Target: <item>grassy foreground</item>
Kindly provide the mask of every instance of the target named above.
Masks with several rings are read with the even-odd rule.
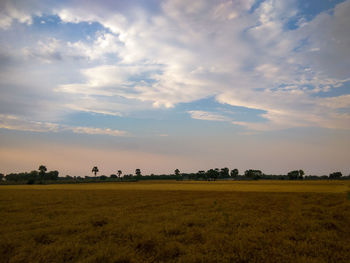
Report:
[[[328,182],[314,182],[253,181],[255,182],[153,182],[56,185],[0,186],[0,262],[316,262],[350,262],[350,201],[347,193],[350,189],[348,183],[340,181]]]

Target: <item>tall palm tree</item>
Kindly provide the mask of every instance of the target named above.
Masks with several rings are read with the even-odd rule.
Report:
[[[47,170],[46,166],[42,165],[40,165],[38,169],[42,175],[43,174],[47,171]]]
[[[95,178],[96,176],[96,175],[99,171],[97,166],[94,166],[92,169],[93,174],[94,172]]]
[[[141,170],[139,169],[137,169],[136,168],[135,173],[137,176],[141,176]]]
[[[42,165],[40,165],[38,169],[39,171],[40,179],[43,180],[45,176],[45,174],[47,170],[46,166]]]
[[[119,179],[120,178],[122,173],[121,169],[120,171],[119,169],[117,172],[118,174]]]

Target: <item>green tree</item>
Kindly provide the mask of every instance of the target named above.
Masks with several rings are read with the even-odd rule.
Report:
[[[121,177],[122,173],[121,169],[120,171],[119,169],[117,172],[119,179]]]
[[[342,173],[340,172],[334,172],[330,174],[329,177],[331,179],[337,179],[342,177]]]
[[[239,173],[238,169],[235,169],[231,170],[230,174],[232,178],[233,177],[237,177]]]
[[[96,175],[99,171],[98,167],[96,166],[95,165],[92,169],[92,174],[93,172],[96,178]]]
[[[302,170],[292,170],[294,171],[290,171],[287,175],[290,180],[304,179],[303,178],[304,174],[304,171]]]
[[[305,174],[303,170],[299,170],[299,179],[303,179],[303,177]]]
[[[222,178],[226,178],[229,177],[229,170],[226,166],[224,169],[223,167],[220,171],[220,175]]]
[[[40,180],[43,180],[45,176],[45,174],[47,170],[46,166],[42,165],[40,165],[38,169],[39,170]]]
[[[139,178],[141,175],[141,170],[140,169],[137,169],[136,168],[135,173]]]
[[[47,170],[46,166],[42,165],[40,165],[38,169],[40,174],[40,175],[44,175]]]
[[[30,178],[36,180],[34,179],[39,179],[39,172],[35,170],[34,170],[30,172],[29,175]]]
[[[179,169],[175,169],[174,173],[175,173],[176,176],[179,176],[180,172],[180,170]]]
[[[4,177],[5,177],[4,174],[0,173],[0,181],[3,181]]]
[[[195,179],[200,179],[198,178],[206,179],[206,174],[204,170],[199,170],[201,171],[198,171],[195,177]]]
[[[249,178],[258,179],[262,177],[263,173],[262,174],[261,170],[256,170],[250,169],[245,171],[245,176]]]
[[[52,180],[57,180],[59,175],[59,172],[57,171],[49,171],[47,174],[46,172],[45,179]]]
[[[218,178],[219,174],[219,172],[217,168],[215,169],[211,169],[207,171],[207,175],[209,179],[217,180],[216,179]]]

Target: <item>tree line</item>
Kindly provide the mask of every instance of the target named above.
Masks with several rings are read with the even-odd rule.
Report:
[[[304,170],[294,170],[289,172],[285,175],[276,175],[266,174],[259,170],[250,169],[245,170],[243,174],[239,174],[239,170],[235,168],[231,170],[227,167],[210,169],[206,171],[202,170],[195,173],[181,173],[179,169],[175,169],[173,174],[165,174],[157,175],[153,174],[147,175],[142,175],[141,169],[137,168],[134,174],[123,174],[122,170],[117,170],[117,172],[110,175],[109,176],[103,175],[98,176],[99,170],[97,166],[93,166],[92,171],[93,176],[78,177],[67,175],[64,177],[59,177],[59,171],[47,171],[46,166],[40,165],[38,169],[30,172],[16,173],[12,173],[5,175],[0,173],[0,183],[18,183],[37,184],[53,182],[68,182],[113,181],[127,181],[150,180],[205,180],[209,181],[224,180],[257,180],[261,179],[280,180],[301,180],[344,179],[350,179],[350,175],[344,177],[341,172],[334,172],[328,175],[321,176],[309,175],[305,175]]]
[[[21,182],[25,181],[29,184],[40,183],[40,182],[49,181],[54,181],[58,180],[59,176],[59,172],[55,170],[56,171],[47,171],[47,170],[46,166],[42,165],[40,165],[38,169],[39,170],[34,170],[30,172],[12,173],[6,175],[0,174],[0,181]]]

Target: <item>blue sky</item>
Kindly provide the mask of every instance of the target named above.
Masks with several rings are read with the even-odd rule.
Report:
[[[337,170],[349,175],[350,123],[350,21],[349,17],[350,1],[287,1],[257,0],[208,1],[202,0],[190,2],[182,0],[152,1],[0,1],[0,157],[0,172],[31,170],[43,163],[50,169],[59,169],[61,174],[88,175],[92,166],[98,165],[102,173],[109,174],[121,169],[131,174],[137,167],[147,173],[172,172],[176,167],[183,171],[193,171],[225,166],[243,171],[250,168],[259,168],[268,173],[285,173],[292,169],[303,169],[309,174],[325,174]]]

